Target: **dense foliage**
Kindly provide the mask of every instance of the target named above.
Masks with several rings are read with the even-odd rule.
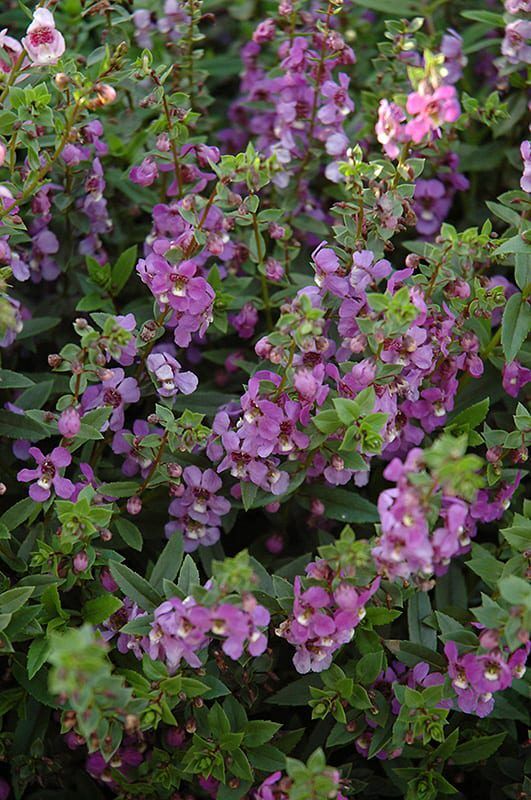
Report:
[[[362,798],[530,798],[525,759],[528,687],[525,677],[531,613],[531,501],[524,499],[531,420],[526,404],[531,382],[531,230],[528,78],[531,61],[530,0],[353,0],[256,2],[252,0],[4,0],[0,14],[0,190],[1,497],[0,536],[0,799],[311,800]]]

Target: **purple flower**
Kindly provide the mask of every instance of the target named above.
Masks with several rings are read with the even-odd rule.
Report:
[[[439,231],[441,225],[448,213],[450,207],[451,201],[447,194],[446,188],[442,182],[436,179],[425,180],[421,179],[416,182],[413,207],[417,217],[417,229],[420,234],[424,236],[431,236]]]
[[[17,474],[17,479],[22,482],[37,481],[30,486],[29,493],[30,497],[37,502],[43,502],[49,499],[52,487],[58,496],[65,499],[69,499],[74,491],[73,483],[59,474],[60,469],[69,465],[72,459],[70,454],[64,447],[56,447],[46,457],[37,447],[30,447],[29,452],[37,463],[37,469],[23,469]]]
[[[330,80],[324,82],[321,91],[322,95],[329,101],[320,108],[317,114],[319,120],[327,125],[340,124],[346,116],[354,110],[354,103],[348,94],[349,78],[345,73],[339,73],[338,77],[339,83]]]
[[[230,503],[226,498],[216,495],[223,483],[214,470],[208,469],[203,472],[196,466],[189,466],[184,469],[182,477],[185,489],[182,495],[171,502],[169,509],[170,515],[176,519],[168,523],[165,528],[166,535],[170,537],[175,531],[180,531],[184,538],[184,548],[186,552],[193,552],[199,545],[210,546],[219,540],[220,534],[221,517],[230,512]]]
[[[456,31],[450,28],[442,37],[441,48],[441,52],[444,56],[444,65],[441,71],[443,74],[444,83],[449,84],[454,84],[460,79],[463,73],[463,67],[467,65],[467,60],[462,51],[463,39]]]
[[[201,606],[190,596],[183,601],[177,598],[165,601],[155,609],[154,618],[149,635],[148,653],[151,658],[165,661],[170,672],[175,672],[183,659],[193,668],[201,667],[201,661],[197,653],[207,646],[210,640],[208,635],[211,623],[211,614],[210,610]]]
[[[78,411],[74,406],[70,406],[62,412],[58,420],[58,429],[60,434],[66,438],[73,438],[79,433],[81,422],[80,416]]]
[[[151,157],[146,157],[139,166],[132,167],[129,174],[130,180],[134,183],[144,187],[152,185],[157,178],[159,173],[156,162]]]
[[[153,375],[156,381],[157,391],[161,397],[173,397],[179,391],[186,395],[194,392],[198,385],[198,379],[195,374],[190,371],[182,372],[180,363],[168,353],[150,353],[147,359],[147,368]]]
[[[113,409],[109,420],[104,423],[101,430],[103,431],[109,428],[113,431],[121,430],[124,425],[124,408],[126,403],[136,403],[140,398],[140,391],[136,380],[131,377],[126,377],[123,369],[117,368],[109,371],[110,376],[99,385],[88,387],[83,396],[81,403],[84,411],[105,406],[109,406]]]
[[[521,156],[524,163],[524,168],[522,176],[520,180],[520,185],[523,191],[531,194],[531,140],[526,140],[521,143],[520,150]]]
[[[254,334],[255,329],[259,319],[257,310],[251,302],[246,302],[238,313],[229,317],[231,323],[234,327],[241,338],[246,339],[251,338]]]
[[[506,25],[505,33],[501,48],[502,53],[511,64],[531,64],[531,46],[527,43],[531,37],[531,22],[521,19],[519,19]]]
[[[517,397],[521,389],[531,381],[531,370],[522,366],[517,360],[503,365],[502,374],[502,384],[505,391],[512,397]]]

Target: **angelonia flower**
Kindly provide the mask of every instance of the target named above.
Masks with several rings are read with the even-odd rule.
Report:
[[[252,595],[248,595],[243,598],[242,607],[227,603],[219,603],[209,608],[198,603],[190,595],[183,600],[175,598],[166,601],[154,610],[154,618],[146,646],[146,650],[152,659],[164,661],[171,672],[175,672],[183,659],[190,667],[197,668],[201,666],[200,651],[204,650],[215,637],[221,639],[221,648],[226,655],[235,660],[239,659],[245,650],[252,656],[260,656],[267,647],[267,638],[261,630],[269,625],[270,614],[265,608],[258,604]]]
[[[531,193],[531,140],[524,140],[520,147],[520,151],[524,166],[523,173],[520,182],[521,189],[526,192]]]
[[[22,40],[22,44],[33,65],[40,66],[55,64],[65,51],[65,42],[61,33],[56,29],[53,15],[48,9],[40,7],[34,11],[33,19],[27,29],[26,36]]]
[[[60,434],[66,438],[73,438],[79,433],[81,425],[81,419],[78,411],[75,407],[71,406],[62,412],[58,420],[58,429]]]
[[[334,653],[353,638],[356,627],[365,616],[367,602],[378,589],[380,582],[378,578],[367,587],[356,587],[346,576],[343,581],[341,574],[336,574],[323,559],[309,564],[306,568],[306,572],[310,579],[310,585],[305,589],[301,578],[296,576],[294,586],[295,596],[292,615],[282,622],[275,632],[295,647],[296,651],[293,657],[293,663],[298,673],[321,672],[330,667]],[[322,584],[325,580],[328,585],[326,589]]]
[[[149,354],[146,362],[148,370],[152,373],[156,383],[156,387],[158,392],[161,397],[173,397],[179,392],[186,394],[190,394],[195,391],[198,385],[198,379],[191,371],[182,372],[180,363],[168,353],[159,352]]]
[[[124,426],[124,410],[126,404],[135,403],[140,399],[140,392],[137,381],[132,377],[126,377],[123,369],[118,368],[105,371],[102,384],[89,386],[83,394],[81,404],[83,411],[104,406],[109,406],[113,409],[109,420],[103,425],[102,430],[109,428],[113,431],[121,430]]]
[[[28,450],[30,455],[37,463],[37,467],[33,469],[23,469],[18,472],[17,479],[22,482],[32,482],[29,491],[30,497],[37,502],[43,502],[49,499],[53,489],[59,497],[68,499],[74,491],[74,486],[71,481],[60,474],[61,469],[70,465],[72,458],[70,453],[63,447],[55,447],[46,457],[38,447],[32,447]]]
[[[501,52],[510,64],[531,64],[531,45],[528,43],[531,38],[531,21],[522,19],[518,19],[507,24],[501,47]]]
[[[468,652],[460,656],[457,643],[452,641],[446,643],[444,650],[448,663],[448,672],[459,709],[465,713],[483,717],[488,716],[493,710],[495,703],[495,693],[509,688],[514,679],[521,679],[525,673],[526,663],[530,649],[529,643],[511,653],[508,648],[498,648],[495,636],[492,642],[482,636],[481,643],[486,646],[481,648],[482,652]]]
[[[431,577],[432,573],[440,574],[444,572],[452,558],[470,548],[470,538],[476,534],[476,523],[471,514],[470,505],[461,498],[441,493],[440,521],[435,529],[431,530],[430,515],[433,504],[432,490],[427,494],[424,486],[415,481],[415,477],[422,468],[423,451],[418,448],[412,448],[403,462],[394,458],[384,470],[385,477],[396,482],[395,488],[385,490],[379,495],[378,506],[381,523],[381,531],[372,553],[376,563],[382,573],[390,578],[408,579],[415,575],[421,580]]]
[[[112,772],[116,770],[126,779],[131,777],[132,771],[139,767],[149,755],[146,751],[146,746],[144,742],[132,736],[126,736],[120,746],[110,759],[105,759],[99,750],[89,754],[85,763],[85,768],[88,774],[96,780],[113,790],[119,791],[119,784],[113,779]]]
[[[168,538],[177,531],[182,532],[184,539],[184,548],[186,552],[192,552],[200,546],[210,546],[219,540],[220,536],[221,517],[227,514],[230,510],[230,502],[225,498],[217,494],[223,485],[219,476],[213,470],[208,469],[203,472],[196,466],[188,466],[183,470],[182,477],[184,492],[172,501],[169,507],[169,513],[173,519],[165,526],[165,532]]]
[[[512,397],[517,397],[521,389],[531,381],[531,370],[522,366],[520,362],[516,360],[504,365],[502,371],[502,384],[505,391]]]

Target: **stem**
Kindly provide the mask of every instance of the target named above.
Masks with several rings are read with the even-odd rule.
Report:
[[[265,273],[264,256],[262,252],[260,233],[256,213],[252,213],[252,223],[258,259],[258,268],[260,276],[262,295],[266,317],[266,320],[268,331],[272,330],[273,326],[269,290]]]
[[[168,433],[169,432],[165,431],[162,437],[156,456],[152,463],[148,473],[146,477],[140,487],[136,493],[137,496],[140,496],[146,489],[151,479],[159,464],[163,454],[168,438]]]
[[[484,359],[488,358],[501,341],[502,329],[501,324],[500,326],[492,337],[490,341],[484,350],[481,355]]]
[[[30,198],[59,158],[70,137],[71,132],[81,109],[82,104],[82,100],[78,99],[74,107],[70,118],[64,130],[59,143],[51,158],[37,173],[35,178],[18,197],[8,206],[0,210],[0,220],[6,216],[20,203]]]
[[[9,76],[0,95],[0,103],[3,103],[4,100],[9,91],[10,88],[14,83],[21,69],[26,53],[23,49],[18,58],[14,64],[9,74]]]

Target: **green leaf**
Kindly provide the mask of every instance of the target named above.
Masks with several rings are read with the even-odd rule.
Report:
[[[250,764],[257,769],[270,773],[279,770],[284,770],[286,765],[286,757],[282,751],[271,745],[266,744],[257,749],[249,749],[247,754]]]
[[[355,4],[361,6],[366,9],[382,12],[386,18],[391,17],[409,17],[422,16],[422,4],[413,0],[397,0],[391,3],[387,0],[354,0]]]
[[[47,437],[48,435],[46,428],[38,422],[25,415],[19,414],[6,410],[2,410],[0,414],[0,436],[17,439],[24,439],[35,442]]]
[[[502,14],[500,14],[488,11],[478,10],[466,10],[461,12],[461,16],[467,19],[485,24],[491,27],[498,27],[502,28],[505,27],[504,19]]]
[[[110,562],[110,569],[112,576],[124,594],[139,605],[143,610],[152,611],[161,602],[161,598],[154,590],[147,581],[125,565],[117,562]]]
[[[315,675],[307,675],[287,685],[281,689],[275,694],[268,698],[267,702],[271,704],[285,706],[295,706],[306,705],[311,698],[310,693],[310,686],[321,686],[321,679]]]
[[[104,483],[97,489],[101,494],[117,498],[126,498],[134,495],[138,488],[138,483],[131,481],[118,481],[116,482]]]
[[[382,649],[378,651],[364,655],[356,664],[356,677],[359,682],[366,685],[373,683],[382,670],[384,663],[384,654]]]
[[[429,597],[426,592],[418,591],[409,599],[408,604],[407,614],[409,630],[409,638],[413,643],[420,644],[432,650],[436,649],[437,636],[436,631],[423,623],[423,619],[427,617],[432,613],[432,609]]]
[[[17,335],[17,342],[27,339],[36,337],[60,324],[62,318],[56,317],[42,317],[40,318],[33,318],[24,322],[23,330]]]
[[[512,362],[518,354],[523,343],[528,335],[531,328],[531,310],[527,301],[522,299],[522,293],[516,293],[511,296],[507,302],[503,313],[502,324],[502,333],[501,340],[503,351],[508,361]]]
[[[524,605],[531,608],[531,585],[524,579],[514,575],[502,579],[499,583],[499,589],[503,599],[512,604],[517,605]]]
[[[28,377],[16,372],[6,369],[0,369],[0,389],[9,389],[13,388],[18,389],[23,389],[28,388],[34,385],[34,382]]]
[[[15,587],[0,594],[0,613],[5,614],[12,614],[22,607],[32,595],[34,591],[34,587]]]
[[[490,736],[475,738],[469,742],[459,745],[454,751],[452,757],[452,761],[458,765],[477,763],[485,760],[498,750],[505,738],[507,734],[503,732]]]
[[[246,747],[257,747],[264,744],[269,741],[282,726],[278,723],[262,720],[252,720],[246,723],[244,731],[244,738],[243,742]]]
[[[232,762],[230,768],[233,774],[244,780],[253,781],[253,772],[245,754],[240,748],[236,749],[231,751]]]
[[[185,557],[180,570],[177,584],[179,589],[188,595],[193,587],[199,585],[200,583],[199,573],[196,565],[189,553]]]
[[[82,616],[85,621],[95,625],[100,624],[106,620],[120,608],[124,605],[121,600],[111,594],[105,594],[92,599],[86,602],[82,611]]]
[[[368,500],[355,492],[340,488],[313,484],[311,497],[300,492],[298,499],[304,507],[310,508],[311,501],[314,497],[323,501],[325,508],[325,517],[345,522],[369,523],[378,521],[379,517],[376,506]]]
[[[38,638],[33,640],[29,647],[27,659],[27,666],[28,678],[31,680],[41,668],[45,662],[49,651],[49,641],[45,638]]]
[[[486,417],[489,409],[490,401],[489,397],[472,405],[468,408],[454,416],[450,417],[448,425],[449,427],[455,426],[457,427],[466,425],[476,429]]]
[[[162,593],[163,589],[163,580],[166,579],[172,581],[176,578],[183,559],[183,536],[179,533],[174,533],[168,541],[161,553],[154,567],[150,577],[150,583],[156,590]]]
[[[125,287],[134,268],[137,260],[137,245],[134,245],[122,253],[113,267],[111,275],[112,285],[112,294],[117,295]]]
[[[4,524],[10,532],[15,529],[29,518],[29,517],[35,509],[35,502],[29,497],[21,500],[16,503],[3,514],[0,518],[0,523]]]
[[[130,547],[138,551],[142,551],[143,541],[142,534],[137,526],[131,521],[121,517],[117,517],[114,521],[115,526],[122,540]]]

